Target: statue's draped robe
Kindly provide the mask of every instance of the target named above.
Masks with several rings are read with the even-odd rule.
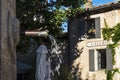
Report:
[[[36,51],[37,55],[35,56],[37,57],[36,62],[36,80],[51,80],[50,77],[50,60],[46,61],[46,55],[48,52],[48,51],[45,45],[40,45]]]

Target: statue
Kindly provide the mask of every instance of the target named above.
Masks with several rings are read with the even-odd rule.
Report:
[[[36,63],[36,80],[51,80],[50,75],[51,74],[50,71],[51,73],[50,69],[51,71],[50,66],[50,58],[48,56],[48,52],[47,48],[44,44],[43,42],[38,48],[36,51],[37,55],[36,58],[37,56]]]
[[[60,70],[60,65],[62,62],[62,58],[61,51],[59,50],[60,48],[58,46],[54,37],[48,34],[48,31],[39,31],[41,32],[37,31],[38,32],[31,31],[27,31],[25,32],[21,32],[21,34],[23,34],[27,36],[38,36],[42,37],[42,39],[43,43],[40,45],[36,51],[37,55],[36,58],[37,56],[36,65],[36,80],[51,80],[51,75],[55,76],[54,75],[54,71],[55,72],[59,73],[57,74],[60,75],[59,68]],[[48,45],[51,46],[49,52],[49,54],[47,48],[44,43],[44,42],[48,42]],[[47,38],[49,39],[45,41],[44,39]]]

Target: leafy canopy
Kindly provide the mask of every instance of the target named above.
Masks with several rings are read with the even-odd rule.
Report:
[[[63,23],[69,21],[67,20],[71,17],[74,17],[77,13],[81,13],[83,9],[82,7],[83,5],[86,1],[87,0],[16,0],[16,6],[17,10],[16,8],[17,17],[20,21],[21,25],[20,28],[21,28],[21,32],[27,30],[37,31],[42,30],[48,30],[49,32],[49,34],[56,36],[62,34],[62,32],[64,29],[62,26]],[[18,51],[22,52],[27,50],[27,46],[29,46],[31,42],[30,43],[30,39],[33,37],[25,37],[21,36],[20,42],[17,47]],[[36,42],[41,40],[37,40],[36,38]],[[24,49],[23,47],[24,44]]]
[[[72,16],[78,12],[81,12],[82,9],[81,8],[85,2],[85,0],[16,0],[17,8],[17,16],[21,23],[21,31],[28,30],[34,30],[43,28],[41,29],[45,30],[46,29],[50,31],[51,34],[55,35],[61,33],[63,29],[62,27],[62,23],[68,20],[68,17]],[[38,18],[43,17],[45,21],[40,21],[40,19],[36,21],[34,21],[33,17],[36,15]]]

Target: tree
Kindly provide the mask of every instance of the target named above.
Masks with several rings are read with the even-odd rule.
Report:
[[[16,10],[17,16],[18,20],[19,19],[21,24],[20,29],[21,27],[21,32],[27,30],[32,30],[36,31],[43,30],[48,30],[49,32],[49,34],[51,34],[55,36],[62,34],[63,28],[62,26],[63,22],[67,21],[69,18],[69,17],[73,17],[77,14],[82,12],[83,8],[82,9],[83,4],[87,1],[85,0],[16,0],[16,4],[17,12]],[[20,42],[17,47],[18,52],[19,51],[24,51],[22,52],[26,53],[27,47],[28,45],[29,47],[30,39],[32,37],[25,37],[21,36]],[[24,48],[22,47],[24,44]],[[38,41],[37,38],[36,41]]]
[[[43,30],[47,30],[50,32],[48,33],[55,36],[55,37],[62,34],[63,29],[62,25],[65,21],[66,23],[70,17],[75,17],[76,15],[77,14],[82,12],[83,10],[83,8],[82,7],[86,0],[16,0],[17,4],[16,2],[17,13],[17,17],[20,21],[21,24],[20,29],[21,27],[21,32],[24,31],[29,30],[36,31]],[[17,46],[17,52],[24,54],[31,53],[28,51],[31,51],[31,44],[34,45],[38,44],[39,42],[43,40],[43,38],[35,37],[34,38],[32,37],[21,36],[21,38],[19,44]],[[57,78],[58,79],[59,77],[59,80],[71,80],[72,78],[71,74],[70,73],[67,69],[67,68],[63,66],[61,69],[61,73],[65,75],[62,75]]]

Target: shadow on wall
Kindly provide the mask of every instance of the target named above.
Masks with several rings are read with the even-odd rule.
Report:
[[[83,46],[82,48],[78,50],[77,47],[75,51],[77,51],[74,55],[74,59],[72,67],[72,71],[71,72],[73,76],[74,80],[81,80],[83,79],[80,79],[81,73],[82,68],[79,67],[81,63],[79,62],[74,65],[74,62],[80,57],[82,52],[83,52]]]

